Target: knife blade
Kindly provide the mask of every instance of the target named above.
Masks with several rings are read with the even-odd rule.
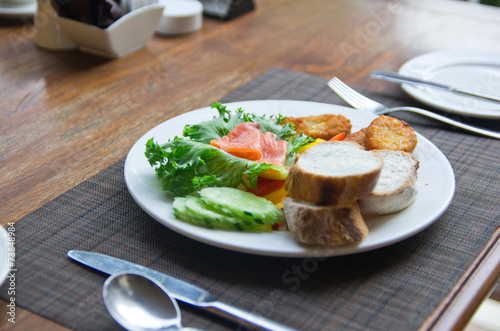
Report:
[[[135,272],[145,274],[155,279],[164,285],[175,299],[191,305],[196,306],[233,321],[258,330],[271,330],[288,331],[293,329],[281,324],[214,299],[209,292],[194,285],[161,272],[130,262],[106,255],[98,253],[84,251],[70,250],[67,254],[70,258],[80,263],[109,275],[115,274],[121,272]]]
[[[473,97],[479,99],[497,103],[500,103],[500,97],[472,91],[439,83],[435,82],[427,81],[398,74],[399,73],[384,71],[375,71],[370,75],[374,78],[394,82],[418,86],[428,87],[447,91],[465,96]]]

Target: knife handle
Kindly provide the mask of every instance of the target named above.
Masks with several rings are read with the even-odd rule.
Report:
[[[219,301],[215,301],[210,303],[210,305],[203,307],[213,313],[226,318],[235,322],[252,328],[258,330],[292,331],[296,329],[294,329],[278,323],[263,317],[240,309],[230,305],[224,303]]]

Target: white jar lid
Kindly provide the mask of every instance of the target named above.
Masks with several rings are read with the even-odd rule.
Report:
[[[164,0],[159,2],[165,6],[162,17],[157,27],[156,32],[160,34],[169,35],[182,34],[195,31],[201,28],[202,24],[203,6],[201,2],[196,0]]]

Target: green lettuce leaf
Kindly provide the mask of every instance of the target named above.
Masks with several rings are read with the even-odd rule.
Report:
[[[287,140],[295,134],[294,127],[290,124],[282,125],[278,124],[285,119],[280,115],[277,117],[270,116],[268,119],[266,116],[260,116],[250,113],[246,113],[240,108],[233,113],[225,108],[226,106],[216,102],[211,107],[217,109],[219,116],[212,119],[198,124],[186,125],[183,132],[183,136],[202,143],[209,144],[212,139],[219,139],[228,134],[234,128],[238,125],[244,122],[250,122],[261,123],[260,128],[261,132],[271,132],[276,134],[278,140]]]
[[[285,166],[291,166],[301,148],[314,140],[310,137],[303,134],[295,135],[293,124],[279,125],[285,118],[280,115],[273,117],[260,116],[250,113],[246,113],[240,108],[233,113],[220,103],[214,103],[211,107],[217,109],[219,115],[208,121],[192,125],[186,125],[183,131],[183,137],[177,137],[163,145],[159,145],[151,139],[147,142],[145,154],[149,162],[155,169],[156,173],[163,185],[163,189],[174,196],[185,196],[203,187],[217,186],[226,187],[256,187],[257,178],[260,173],[268,170],[273,173],[273,178],[285,179],[288,172],[286,167],[260,163],[240,158],[232,155],[210,145],[210,140],[219,139],[226,135],[235,127],[244,122],[253,122],[260,123],[260,131],[265,132],[271,132],[277,134],[277,140],[288,140],[287,156]]]
[[[305,135],[302,133],[300,133],[288,141],[287,153],[287,157],[285,163],[286,166],[292,166],[297,156],[300,149],[306,145],[310,143],[315,141],[314,139],[309,136]]]
[[[177,137],[163,145],[156,144],[152,138],[147,142],[145,154],[151,166],[155,168],[155,172],[161,181],[163,190],[174,196],[186,196],[202,187],[215,186],[236,188],[241,186],[256,188],[257,178],[260,173],[269,169],[282,173],[284,178],[288,172],[286,167],[255,162],[234,156],[210,145],[196,141]]]
[[[287,156],[286,161],[286,166],[292,166],[300,148],[315,140],[310,137],[303,134],[295,135],[293,124],[289,123],[282,125],[278,124],[286,119],[281,114],[276,117],[257,116],[251,113],[246,113],[240,108],[236,110],[233,115],[226,106],[216,102],[210,107],[218,110],[219,115],[211,120],[192,125],[186,125],[183,132],[183,136],[202,143],[209,144],[212,139],[219,139],[226,135],[234,128],[238,125],[244,122],[253,122],[261,124],[260,128],[261,132],[271,132],[276,134],[278,140],[288,140]]]

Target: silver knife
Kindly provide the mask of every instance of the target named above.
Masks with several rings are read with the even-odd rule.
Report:
[[[202,308],[213,313],[233,321],[258,330],[285,330],[289,331],[293,329],[278,323],[235,307],[216,300],[212,298],[209,292],[189,283],[168,275],[140,265],[102,254],[91,252],[70,250],[66,255],[72,259],[85,265],[110,275],[122,272],[136,272],[148,275],[162,283],[176,299],[185,303]]]
[[[490,95],[471,91],[464,89],[443,84],[419,79],[401,75],[397,73],[393,72],[381,71],[375,71],[370,75],[374,78],[381,79],[388,81],[412,85],[434,88],[458,94],[477,98],[483,100],[500,103],[500,97]]]

